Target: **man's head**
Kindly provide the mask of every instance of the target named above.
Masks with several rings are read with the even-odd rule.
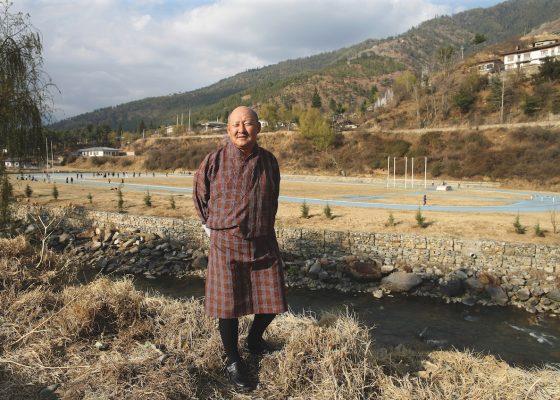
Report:
[[[244,106],[240,106],[233,110],[229,116],[228,120],[227,131],[231,142],[238,148],[245,153],[250,153],[253,149],[257,141],[257,135],[260,131],[261,127],[256,112],[249,108]]]

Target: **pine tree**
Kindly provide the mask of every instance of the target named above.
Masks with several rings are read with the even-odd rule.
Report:
[[[314,93],[312,97],[311,107],[314,108],[320,109],[322,107],[322,103],[321,98],[318,92],[317,88],[315,88]]]

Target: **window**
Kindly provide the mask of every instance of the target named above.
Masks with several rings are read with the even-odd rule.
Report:
[[[511,55],[507,57],[507,61],[511,62],[514,61],[514,57],[515,56]]]
[[[541,50],[541,53],[540,51],[541,56],[547,56],[548,54],[548,50]]]

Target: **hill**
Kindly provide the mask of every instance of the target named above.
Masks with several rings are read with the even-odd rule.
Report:
[[[112,107],[107,107],[58,122],[51,127],[57,130],[87,130],[90,134],[96,126],[105,126],[110,130],[136,131],[142,125],[152,128],[174,123],[177,115],[192,110],[193,122],[199,122],[221,118],[236,105],[245,104],[258,107],[270,101],[289,110],[294,104],[309,105],[315,88],[319,91],[325,110],[327,104],[339,105],[351,116],[361,111],[374,100],[372,93],[373,87],[382,92],[392,85],[397,71],[411,70],[419,75],[423,70],[432,73],[438,68],[438,53],[443,48],[450,48],[454,50],[449,62],[458,62],[461,56],[472,54],[484,48],[527,33],[533,29],[543,29],[543,25],[560,17],[560,10],[556,0],[510,0],[489,8],[479,8],[462,12],[452,16],[441,16],[425,22],[401,35],[380,40],[368,40],[350,47],[295,60],[287,60],[274,65],[247,71],[225,79],[207,87],[188,92],[144,99]],[[486,40],[475,45],[473,40],[477,34]]]

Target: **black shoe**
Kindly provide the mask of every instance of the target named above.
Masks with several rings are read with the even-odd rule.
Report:
[[[241,362],[234,362],[226,366],[227,375],[230,381],[238,390],[248,391],[253,389],[252,385],[249,379],[247,371],[245,365]]]
[[[280,350],[281,349],[267,342],[262,338],[259,342],[253,343],[248,341],[246,345],[247,349],[250,354],[260,356],[260,355],[269,354]]]

